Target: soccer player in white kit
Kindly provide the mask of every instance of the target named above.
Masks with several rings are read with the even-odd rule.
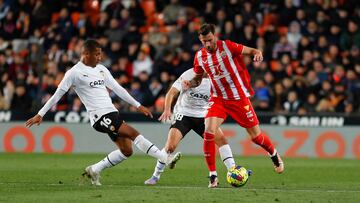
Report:
[[[65,73],[65,75],[54,94],[39,111],[37,115],[26,121],[26,126],[30,127],[34,124],[38,125],[42,122],[42,118],[51,107],[56,104],[65,93],[72,87],[75,91],[86,108],[89,116],[92,127],[96,130],[103,133],[107,133],[119,149],[115,150],[107,155],[104,159],[97,163],[86,167],[84,175],[90,178],[93,185],[101,185],[100,180],[100,173],[103,169],[112,167],[127,159],[132,153],[132,142],[134,142],[135,146],[145,153],[158,159],[167,164],[174,164],[182,155],[178,153],[173,156],[170,155],[163,150],[160,150],[152,143],[143,136],[135,129],[123,121],[118,111],[113,105],[107,88],[111,90],[118,96],[125,101],[134,106],[142,113],[147,116],[152,117],[151,112],[132,97],[123,87],[118,84],[106,67],[100,64],[102,53],[100,44],[94,40],[87,40],[83,43],[81,60]]]
[[[202,137],[205,129],[204,117],[205,117],[208,107],[208,101],[210,97],[210,91],[211,85],[209,79],[204,78],[199,86],[191,89],[185,90],[182,87],[182,80],[187,80],[192,79],[195,75],[193,69],[189,69],[182,74],[174,83],[166,95],[164,112],[162,114],[159,118],[159,120],[165,122],[171,119],[173,119],[168,135],[167,141],[164,150],[169,153],[173,153],[180,142],[190,130],[194,130],[198,135]],[[215,141],[219,149],[219,153],[221,158],[228,170],[236,165],[235,163],[231,149],[220,128],[216,131]],[[152,176],[144,182],[147,185],[155,185],[159,181],[160,177],[166,166],[161,160],[158,160]],[[173,111],[174,113],[172,118],[171,105],[177,96],[177,100]],[[169,168],[174,167],[174,163],[169,165]],[[209,184],[209,187],[214,187],[214,185]]]

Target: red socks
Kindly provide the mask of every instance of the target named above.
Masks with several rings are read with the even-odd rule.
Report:
[[[209,171],[216,171],[216,150],[214,138],[214,134],[209,133],[205,132],[204,135],[204,143],[203,148],[204,154]]]
[[[271,155],[273,155],[275,149],[274,148],[274,147],[271,142],[268,136],[267,136],[261,132],[259,135],[252,139],[253,142],[260,146],[264,149]]]

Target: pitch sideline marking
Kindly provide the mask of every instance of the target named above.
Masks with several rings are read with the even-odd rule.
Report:
[[[338,192],[343,193],[356,193],[360,192],[360,190],[324,190],[315,188],[309,189],[288,189],[268,188],[241,188],[241,190],[250,191],[257,191],[261,190],[261,191],[282,192],[312,192],[316,191],[319,192],[334,193]],[[107,187],[134,188],[142,188],[159,189],[163,188],[168,189],[208,189],[207,187],[193,186],[146,186],[132,185],[134,186],[110,184],[109,185],[97,186],[93,186],[96,187]],[[0,185],[15,184],[17,185],[22,184],[26,185],[27,184],[33,185],[54,186],[92,186],[88,183],[84,184],[59,184],[51,183],[43,184],[39,183],[9,182],[8,183],[0,182]],[[235,189],[237,188],[225,187],[221,187],[214,189],[217,190],[224,190]]]

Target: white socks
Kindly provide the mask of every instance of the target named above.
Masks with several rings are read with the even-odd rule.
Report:
[[[153,175],[154,176],[158,178],[159,180],[162,173],[163,173],[166,166],[165,163],[163,163],[158,160],[157,161],[157,165],[156,163],[155,169]]]
[[[161,160],[157,160],[157,161],[154,171],[153,176],[157,177],[159,180],[161,175],[164,171],[166,166],[166,164],[165,163],[160,161]],[[167,154],[169,153],[165,152],[165,148],[164,147],[161,151]]]
[[[210,171],[209,173],[209,177],[211,177],[213,175],[217,176],[217,172],[215,171]]]
[[[134,142],[135,146],[143,152],[149,155],[158,159],[162,162],[165,163],[167,159],[168,155],[165,151],[160,150],[152,143],[143,136],[142,135],[138,135],[135,139]]]
[[[231,149],[229,145],[230,144],[225,144],[227,145],[224,145],[220,147],[219,148],[219,152],[221,159],[224,163],[227,169],[228,170],[236,165],[233,156]]]
[[[127,159],[127,157],[121,153],[122,152],[118,149],[110,153],[103,159],[97,163],[93,165],[92,164],[92,169],[93,169],[95,173],[100,173],[103,169],[112,167],[118,164]]]
[[[227,144],[220,147],[218,148],[221,159],[224,163],[227,169],[228,170],[236,165],[233,156],[231,149],[229,145],[230,144]],[[216,171],[210,171],[209,174],[209,176],[214,175],[218,176]]]

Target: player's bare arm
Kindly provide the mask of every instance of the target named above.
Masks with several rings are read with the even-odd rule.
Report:
[[[25,126],[26,124],[26,127],[30,128],[32,125],[37,124],[35,125],[40,125],[40,124],[42,121],[42,116],[41,116],[38,114],[34,116],[26,121]]]
[[[138,107],[138,111],[142,113],[146,116],[151,117],[149,118],[153,118],[153,116],[150,110],[147,108],[141,105]]]
[[[263,60],[263,56],[262,51],[261,51],[257,49],[245,46],[243,46],[242,55],[248,55],[253,56],[253,61],[256,62],[262,62]]]
[[[164,111],[161,116],[160,116],[158,120],[164,122],[170,120],[171,114],[172,116],[171,107],[175,97],[177,97],[179,95],[180,91],[173,87],[171,87],[169,91],[167,93],[165,99],[165,104]]]
[[[182,83],[184,90],[185,90],[199,86],[201,84],[203,76],[203,74],[197,74],[190,80],[183,80]]]

